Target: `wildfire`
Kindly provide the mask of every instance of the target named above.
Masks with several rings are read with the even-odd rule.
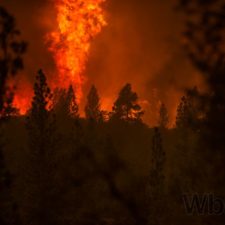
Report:
[[[55,0],[54,3],[56,8],[57,14],[57,29],[47,35],[48,48],[53,54],[58,72],[58,76],[57,85],[61,87],[66,88],[72,83],[75,89],[78,100],[82,97],[82,85],[85,79],[84,74],[85,66],[88,59],[89,52],[92,39],[99,33],[106,24],[103,10],[101,6],[105,0]]]
[[[13,87],[15,87],[14,89],[14,93],[13,106],[17,109],[19,110],[19,114],[24,115],[25,115],[28,110],[29,110],[31,106],[31,102],[33,97],[33,88],[32,86],[26,79],[22,74],[18,74],[17,78],[13,80],[14,79],[9,80],[8,83],[10,85]]]
[[[68,88],[72,83],[79,103],[82,96],[82,85],[85,79],[84,73],[89,54],[91,43],[94,37],[101,32],[102,28],[107,25],[105,18],[103,8],[100,6],[107,0],[53,0],[56,11],[56,28],[48,33],[46,36],[46,42],[48,49],[53,55],[55,61],[57,72],[57,78],[48,80],[49,84],[52,89],[57,88]],[[14,97],[13,106],[17,108],[22,115],[26,113],[30,109],[33,94],[32,85],[24,80],[23,76],[20,75],[21,80],[16,85],[18,88]],[[10,81],[8,83],[14,85],[15,81]]]

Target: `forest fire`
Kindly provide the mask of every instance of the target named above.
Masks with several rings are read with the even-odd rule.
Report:
[[[50,0],[45,2],[34,17],[30,27],[24,25],[23,32],[27,33],[27,40],[29,47],[24,57],[25,67],[22,75],[18,74],[15,86],[16,88],[13,105],[23,116],[31,106],[33,91],[33,82],[38,69],[42,68],[46,74],[48,84],[53,92],[56,89],[66,89],[72,84],[75,91],[81,114],[83,117],[86,100],[84,96],[91,84],[95,85],[100,93],[102,110],[110,112],[119,91],[125,83],[129,82],[138,94],[139,98],[139,102],[146,113],[143,117],[144,122],[152,126],[158,125],[159,110],[159,106],[162,101],[168,108],[170,119],[170,128],[175,124],[176,112],[180,99],[186,89],[191,88],[196,84],[201,90],[204,85],[201,76],[195,72],[194,68],[184,62],[183,58],[173,53],[164,53],[168,51],[159,37],[163,39],[164,35],[161,31],[154,30],[154,26],[155,17],[150,17],[148,20],[152,28],[148,30],[144,23],[136,23],[137,19],[143,20],[143,18],[139,18],[139,14],[132,15],[134,5],[129,6],[125,14],[122,6],[114,11],[112,1],[108,1],[107,9],[109,17],[110,26],[101,36],[97,36],[107,24],[105,13],[103,6],[106,0]],[[158,94],[156,98],[151,92],[157,88]],[[177,79],[178,75],[184,73],[188,75],[183,75],[182,79]],[[182,58],[178,64],[182,66],[177,66],[177,57]],[[167,35],[171,35],[172,31],[165,31]],[[143,46],[147,49],[143,55]],[[187,69],[183,73],[183,66]],[[158,34],[153,38],[152,34]],[[171,69],[167,68],[171,63]],[[146,30],[147,36],[143,35]]]
[[[22,80],[14,82],[12,80],[12,82],[15,86],[16,87],[13,102],[13,106],[17,109],[19,110],[19,114],[21,115],[25,115],[29,109],[30,109],[33,95],[33,87],[24,79],[22,79]]]
[[[108,0],[0,0],[0,225],[100,225],[140,225],[192,224],[197,225],[213,224],[224,225],[225,205],[225,173],[224,169],[225,153],[225,43],[224,35],[225,27],[225,0],[176,0],[170,1]]]
[[[54,30],[47,33],[45,39],[48,50],[53,54],[53,58],[56,66],[56,76],[48,81],[52,89],[58,88],[67,89],[72,84],[75,91],[78,103],[80,102],[82,95],[82,85],[85,80],[84,72],[86,63],[87,63],[91,42],[96,35],[101,32],[102,28],[107,25],[101,5],[106,0],[55,0],[53,3],[55,7],[57,16],[56,21],[57,26]],[[14,97],[14,101],[13,105],[19,110],[20,114],[24,115],[31,106],[32,96],[32,86],[24,80],[17,85],[18,87]]]
[[[103,11],[101,4],[106,0],[57,0],[54,2],[57,12],[57,26],[58,26],[56,30],[47,34],[47,40],[49,47],[49,51],[53,53],[58,73],[57,86],[61,88],[68,88],[69,84],[73,84],[75,90],[79,101],[82,96],[82,85],[85,79],[84,75],[85,65],[87,61],[90,48],[91,41],[101,30],[106,24]]]

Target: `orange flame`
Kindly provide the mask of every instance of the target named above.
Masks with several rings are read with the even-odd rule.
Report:
[[[84,74],[86,62],[87,62],[90,49],[91,41],[97,34],[101,32],[102,28],[107,25],[102,7],[100,6],[107,0],[53,0],[56,9],[57,17],[57,26],[55,30],[50,32],[46,35],[46,40],[48,47],[48,49],[53,55],[57,69],[58,77],[54,80],[49,81],[51,88],[68,88],[71,83],[76,91],[76,96],[79,103],[82,96],[82,85],[85,79]],[[17,82],[17,88],[14,98],[13,106],[19,109],[20,114],[24,115],[30,109],[33,93],[32,86],[25,81],[22,75],[20,76],[21,80],[20,82],[9,80],[9,84]]]
[[[13,80],[10,80],[9,79],[8,84],[13,86],[16,87],[14,95],[13,104],[14,107],[19,110],[19,114],[21,115],[25,115],[29,109],[30,109],[33,96],[33,88],[32,86],[26,79],[22,74],[18,74],[18,78]]]
[[[82,85],[85,79],[83,74],[85,69],[85,65],[87,61],[89,53],[91,41],[102,29],[106,24],[104,14],[101,5],[105,0],[56,0],[54,1],[57,12],[57,29],[47,35],[47,39],[49,46],[49,51],[53,53],[56,65],[58,71],[58,75],[57,86],[65,88],[72,84],[76,90],[78,101],[82,96]]]

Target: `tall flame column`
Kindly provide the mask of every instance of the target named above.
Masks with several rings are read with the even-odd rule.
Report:
[[[72,83],[75,89],[78,100],[82,97],[82,85],[84,81],[84,72],[90,49],[90,45],[92,40],[102,29],[106,24],[104,13],[102,7],[102,3],[106,0],[55,0],[54,3],[56,8],[57,14],[57,29],[51,32],[47,36],[47,41],[49,45],[49,51],[53,53],[54,58],[58,73],[57,86],[61,87],[66,88]]]

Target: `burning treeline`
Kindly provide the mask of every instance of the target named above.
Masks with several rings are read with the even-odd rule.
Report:
[[[85,96],[83,96],[83,88],[89,77],[85,74],[86,65],[89,59],[90,47],[97,35],[101,33],[102,29],[107,26],[106,15],[104,8],[105,0],[92,0],[88,1],[76,0],[58,0],[52,2],[56,15],[56,22],[55,27],[46,34],[44,38],[46,47],[52,55],[55,63],[56,71],[47,71],[48,81],[52,90],[57,89],[67,89],[71,83],[77,95],[78,104],[84,105],[85,100]],[[171,90],[171,101],[165,100],[165,96],[156,96],[155,93],[149,94],[152,91],[150,89],[142,92],[142,88],[140,84],[138,84],[138,94],[140,90],[140,103],[146,111],[145,117],[145,121],[152,125],[157,125],[158,115],[159,109],[162,102],[167,104],[171,120],[170,126],[175,125],[176,109],[183,91]],[[32,88],[29,82],[20,80],[18,87],[18,89],[15,94],[14,105],[19,109],[21,114],[25,114],[28,109],[29,109],[33,93]],[[116,95],[120,88],[128,81],[135,85],[136,85],[135,81],[129,78],[129,71],[125,71],[128,74],[124,74],[124,81],[127,77],[128,80],[119,85],[114,83],[112,89],[114,89],[114,93],[107,93],[107,96],[102,95],[102,107],[107,110],[111,110],[111,107],[116,98]],[[142,77],[141,70],[137,76]],[[49,78],[48,74],[55,74]],[[95,79],[91,81],[95,84]],[[148,99],[146,96],[148,90]],[[107,72],[106,76],[110,76]],[[110,89],[111,87],[111,83],[109,83]],[[115,85],[117,89],[115,92]],[[111,64],[110,68],[113,69]],[[165,86],[163,89],[167,89]]]
[[[102,7],[105,0],[89,0],[85,1],[81,0],[57,0],[52,2],[55,8],[57,17],[56,20],[56,25],[55,29],[46,34],[45,39],[46,46],[53,55],[57,71],[55,72],[54,80],[50,80],[51,88],[64,89],[68,89],[71,84],[76,91],[78,103],[82,97],[82,88],[86,78],[84,74],[86,64],[88,59],[91,43],[97,34],[101,32],[102,28],[107,25]],[[15,107],[19,108],[21,113],[25,113],[28,109],[31,101],[31,93],[27,93],[24,97],[24,91],[21,91],[22,94],[16,94],[14,103]],[[25,86],[23,83],[21,86]]]

